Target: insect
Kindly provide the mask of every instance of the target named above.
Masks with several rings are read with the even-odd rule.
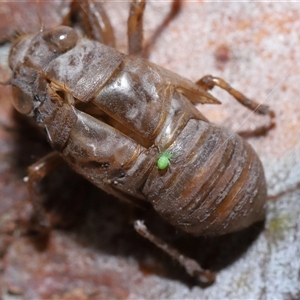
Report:
[[[171,153],[167,151],[162,152],[159,156],[159,157],[157,161],[157,165],[158,169],[162,170],[166,169],[169,165],[170,164],[170,160],[172,157]]]
[[[257,131],[272,127],[273,113],[267,106],[259,105],[231,87],[222,79],[211,76],[205,76],[195,83],[150,62],[138,56],[142,51],[142,18],[146,0],[131,1],[128,25],[129,56],[122,53],[110,46],[114,44],[112,28],[100,3],[89,1],[72,3],[70,15],[80,15],[84,20],[87,37],[82,37],[73,27],[61,26],[31,35],[21,36],[12,46],[8,62],[13,73],[10,83],[13,89],[15,108],[21,113],[32,117],[44,131],[54,151],[30,167],[27,182],[33,196],[33,204],[38,212],[42,213],[41,205],[34,195],[35,184],[64,160],[71,168],[108,193],[133,204],[150,203],[160,216],[177,228],[193,235],[221,235],[243,229],[264,218],[265,211],[266,187],[264,173],[260,160],[249,144],[238,135],[211,123],[195,108],[195,104],[220,104],[208,91],[215,86],[221,87],[242,104],[257,113],[271,116],[270,125]],[[181,264],[190,275],[195,277],[201,282],[212,282],[215,276],[211,271],[205,270],[195,261],[183,255],[150,232],[142,220],[136,220],[135,227],[137,232],[162,249]],[[160,172],[169,166],[172,153],[176,153],[170,172]],[[166,150],[159,155],[159,149],[163,146]],[[41,216],[41,225],[48,226],[45,222]]]

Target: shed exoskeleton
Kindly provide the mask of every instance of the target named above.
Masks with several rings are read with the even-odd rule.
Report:
[[[177,228],[193,235],[220,235],[240,230],[264,218],[266,194],[266,186],[262,164],[251,146],[238,135],[226,129],[212,124],[195,108],[194,103],[215,104],[221,103],[206,91],[217,85],[226,90],[241,103],[258,113],[275,116],[266,106],[260,106],[232,88],[220,78],[206,76],[195,83],[138,56],[142,49],[142,17],[146,1],[132,1],[128,23],[129,53],[134,55],[126,55],[107,45],[113,45],[113,32],[101,4],[87,1],[79,5],[74,1],[70,15],[77,11],[83,12],[91,30],[88,38],[80,36],[74,28],[63,26],[33,34],[21,36],[13,45],[10,53],[9,62],[13,75],[10,82],[13,88],[15,108],[21,113],[32,117],[45,132],[49,142],[55,151],[29,168],[28,184],[30,189],[34,189],[34,184],[63,159],[76,171],[100,188],[122,200],[141,205],[146,202],[151,203],[160,216]],[[197,262],[186,257],[150,233],[142,221],[135,221],[136,230],[181,263],[188,273],[203,282],[214,281],[214,274],[201,268]],[[162,147],[172,158],[172,167],[157,167]],[[101,22],[92,17],[96,6],[101,10]],[[38,207],[38,201],[33,199],[34,206]],[[95,32],[100,33],[101,43]],[[101,29],[100,23],[106,27]]]

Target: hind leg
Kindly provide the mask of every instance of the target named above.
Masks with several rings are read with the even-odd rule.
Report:
[[[254,113],[264,115],[269,115],[270,119],[269,125],[259,127],[253,131],[247,131],[239,133],[244,136],[256,135],[260,135],[264,134],[275,126],[274,120],[275,116],[274,112],[266,105],[260,104],[248,98],[240,92],[230,86],[227,82],[220,78],[211,76],[212,75],[207,75],[202,78],[195,83],[206,91],[210,90],[214,87],[217,86],[228,92],[232,96],[240,103],[244,106],[253,111]]]
[[[165,242],[151,233],[146,226],[143,221],[137,219],[134,223],[134,227],[137,232],[142,236],[147,239],[152,243],[162,250],[179,263],[186,271],[190,276],[196,278],[200,283],[205,284],[212,284],[215,280],[215,274],[208,270],[205,270],[194,260],[185,256]]]

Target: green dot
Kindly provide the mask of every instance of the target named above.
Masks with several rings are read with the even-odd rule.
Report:
[[[158,169],[162,170],[167,168],[168,167],[170,163],[169,159],[171,158],[171,154],[167,152],[163,152],[160,156],[157,161],[157,165]]]

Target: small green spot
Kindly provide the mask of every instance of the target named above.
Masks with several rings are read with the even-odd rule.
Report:
[[[167,168],[169,166],[170,162],[171,154],[168,152],[164,152],[162,153],[161,153],[157,161],[157,165],[158,169],[162,170]]]
[[[266,227],[267,227],[267,233],[273,238],[281,240],[285,237],[287,236],[290,222],[291,222],[290,217],[287,215],[278,215],[280,216],[276,216],[272,219],[270,219]]]

